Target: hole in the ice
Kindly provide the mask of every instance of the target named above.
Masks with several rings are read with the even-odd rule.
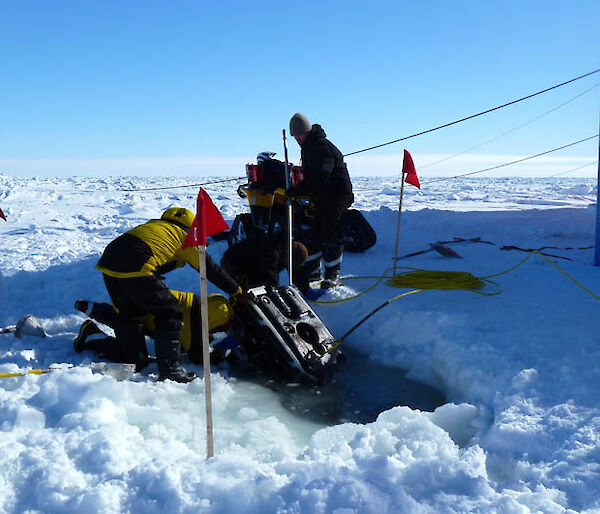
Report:
[[[366,423],[374,421],[380,413],[396,406],[405,406],[423,411],[432,411],[447,402],[442,392],[426,384],[407,378],[404,370],[371,361],[368,356],[346,347],[344,360],[338,367],[332,381],[322,385],[288,384],[278,382],[258,373],[256,369],[244,369],[237,366],[233,373],[238,378],[261,384],[278,392],[282,405],[293,414],[316,423],[331,425],[347,422]]]

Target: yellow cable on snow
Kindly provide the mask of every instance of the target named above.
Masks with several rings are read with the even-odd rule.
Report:
[[[398,274],[386,280],[386,284],[393,287],[446,290],[468,290],[485,294],[499,294],[499,290],[492,293],[483,293],[479,290],[484,288],[486,284],[486,280],[477,277],[471,273],[462,271],[417,270]]]
[[[574,278],[557,264],[553,261],[540,252],[535,251],[531,253],[536,253],[539,255],[556,268],[560,271],[568,278],[583,290],[591,296],[597,300],[600,300],[600,296],[596,295],[590,290]]]
[[[531,252],[517,264],[502,272],[482,277],[478,277],[469,272],[428,270],[409,267],[391,267],[385,270],[383,275],[342,277],[344,281],[360,279],[376,279],[376,282],[363,291],[349,297],[335,300],[312,300],[318,304],[337,304],[353,300],[364,295],[379,285],[386,278],[386,284],[392,287],[426,290],[465,290],[487,296],[498,295],[502,290],[499,284],[490,279],[506,274],[516,269],[525,263],[535,252]],[[390,271],[395,271],[399,269],[408,270],[401,273],[389,275]],[[481,291],[487,285],[491,285],[496,289],[489,291]]]
[[[7,378],[24,376],[29,375],[40,375],[51,372],[51,369],[32,369],[25,372],[0,372],[0,378]]]

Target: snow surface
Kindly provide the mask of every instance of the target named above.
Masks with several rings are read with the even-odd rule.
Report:
[[[84,366],[93,356],[74,353],[71,343],[84,317],[71,308],[76,298],[107,300],[100,274],[92,269],[104,246],[117,235],[176,204],[193,208],[197,189],[125,192],[130,189],[187,183],[184,179],[112,178],[18,178],[0,175],[0,204],[9,221],[0,223],[0,326],[10,325],[29,312],[40,318],[50,338],[0,336],[0,372],[57,366],[61,369],[39,376],[0,379],[0,512],[288,512],[331,513],[432,512],[600,512],[600,345],[597,328],[598,302],[537,255],[512,272],[493,279],[503,288],[499,296],[484,296],[462,291],[432,291],[409,296],[391,304],[353,333],[344,344],[444,392],[449,402],[431,413],[398,406],[381,413],[375,423],[326,426],[286,408],[277,392],[216,369],[213,376],[216,457],[205,462],[204,388],[201,378],[187,385],[155,382],[153,374],[122,381]],[[432,251],[403,261],[405,265],[428,269],[465,270],[482,277],[504,271],[522,261],[526,253],[500,250],[501,245],[571,247],[575,250],[546,250],[572,259],[554,261],[593,292],[600,293],[600,272],[592,263],[594,242],[596,188],[592,179],[468,179],[423,184],[421,192],[407,186],[399,251],[403,254],[427,248],[427,242],[478,237],[496,244],[462,243],[452,246],[464,259],[447,259]],[[364,254],[345,254],[343,274],[374,275],[389,267],[394,249],[398,186],[392,178],[354,179],[358,207],[378,232],[378,244]],[[334,334],[340,335],[370,310],[401,291],[382,284],[370,293],[348,303],[314,306]],[[245,209],[231,182],[205,187],[228,220]],[[197,289],[192,269],[173,271],[167,279],[172,288]],[[328,297],[340,297],[365,288],[372,280],[349,280]],[[227,243],[215,242],[208,251],[218,259]]]

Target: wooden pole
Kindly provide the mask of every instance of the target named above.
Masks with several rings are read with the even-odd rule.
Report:
[[[401,216],[403,196],[405,177],[404,172],[401,172],[401,189],[400,193],[398,213],[397,226],[395,248],[394,259],[394,263],[393,274],[396,275],[396,268],[398,257],[399,234],[401,221]]]
[[[214,456],[213,422],[212,415],[211,380],[210,355],[208,320],[207,285],[206,250],[206,246],[199,246],[200,295],[200,316],[202,328],[203,362],[204,373],[205,395],[206,418],[207,436],[207,460]]]

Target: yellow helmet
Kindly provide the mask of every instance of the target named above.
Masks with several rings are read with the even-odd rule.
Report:
[[[207,299],[208,309],[208,322],[210,331],[216,330],[221,327],[222,328],[228,324],[233,314],[231,307],[227,299],[221,294],[216,293],[208,295]]]
[[[184,226],[190,228],[193,222],[195,216],[189,209],[181,207],[171,207],[163,212],[161,219],[164,220],[174,222]]]

